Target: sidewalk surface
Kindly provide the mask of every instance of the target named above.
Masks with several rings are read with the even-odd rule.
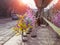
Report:
[[[37,32],[32,31],[34,32],[30,32],[32,33],[27,35],[29,36],[26,38],[28,38],[27,42],[22,42],[21,37],[21,35],[12,37],[9,41],[4,44],[4,45],[60,45],[60,39],[58,39],[56,33],[51,30],[50,29],[46,27],[42,28],[43,27],[39,27],[35,29],[36,31]],[[35,32],[37,35],[37,37],[35,38],[33,38],[30,36],[34,34]],[[22,44],[22,43],[23,43],[24,44]]]

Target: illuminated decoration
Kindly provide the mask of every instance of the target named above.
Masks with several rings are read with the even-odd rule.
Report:
[[[54,5],[56,5],[57,4],[59,0],[52,0],[52,2],[45,8],[43,9],[47,10],[54,7]]]
[[[18,1],[29,6],[30,8],[37,9],[36,5],[35,4],[34,0],[20,0]]]
[[[23,3],[24,1],[22,3],[22,0],[18,0],[19,3],[18,3],[20,7],[20,9],[18,9],[23,11],[22,12],[24,11],[25,13],[20,14],[22,15],[17,14],[17,15],[19,18],[19,19],[16,26],[14,27],[14,31],[16,31],[18,33],[22,32],[22,28],[24,33],[25,32],[28,30],[28,29],[33,27],[34,22],[34,18],[32,17],[34,17],[32,13],[32,10],[29,6],[31,3],[25,3],[27,2]],[[24,9],[25,7],[26,11]],[[30,0],[29,2],[31,2]],[[28,4],[28,6],[26,5]],[[26,1],[27,0],[25,0],[25,1]],[[18,11],[19,10],[17,10],[17,11]],[[20,12],[21,11],[19,11],[19,12]]]
[[[16,33],[20,33],[22,30],[22,28],[25,32],[27,29],[27,27],[24,19],[26,15],[27,14],[22,15],[18,15],[18,14],[16,15],[20,18],[19,19],[15,28],[14,29],[15,31],[19,31]]]
[[[60,28],[60,11],[55,15],[54,16],[52,20],[54,24]]]
[[[32,22],[33,24],[35,20],[34,17],[32,10],[33,9],[28,9],[27,12],[28,16]]]
[[[14,1],[12,4],[12,9],[13,7],[12,11],[14,9],[15,12],[21,15],[23,15],[25,13],[27,8],[30,8],[25,4],[21,2],[23,1],[19,0]]]
[[[33,20],[33,15],[31,14],[31,10],[27,11],[24,15],[18,15],[17,13],[17,15],[19,18],[17,25],[14,27],[14,29],[17,33],[17,34],[23,31],[22,30],[24,31],[22,32],[27,32],[29,28],[32,28],[33,26],[34,18]]]
[[[27,4],[29,1],[30,0],[22,0],[23,3]]]
[[[55,10],[60,10],[60,0],[58,2],[54,7]]]

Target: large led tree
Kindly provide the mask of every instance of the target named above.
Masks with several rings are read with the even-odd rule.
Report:
[[[38,24],[38,25],[42,24],[43,22],[43,20],[41,16],[45,15],[44,14],[44,8],[53,0],[34,0],[36,5],[38,9],[38,11],[37,15],[36,15],[38,19],[37,20],[40,24]]]

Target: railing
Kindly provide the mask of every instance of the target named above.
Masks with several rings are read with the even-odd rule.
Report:
[[[60,28],[59,28],[52,23],[44,17],[42,17],[49,25],[60,37]]]

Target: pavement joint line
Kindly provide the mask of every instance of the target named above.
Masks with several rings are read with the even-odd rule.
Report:
[[[3,45],[5,45],[5,43],[6,43],[15,36],[17,35],[12,35],[14,36],[11,36],[8,40],[3,43]],[[13,26],[12,28],[9,29],[12,30]]]
[[[16,36],[17,35],[14,36],[3,45],[8,45],[10,43],[12,45],[14,45],[14,42],[12,43],[11,41],[15,41],[15,44],[17,45],[17,42],[22,43],[21,36],[22,35]]]
[[[6,40],[4,40],[4,42],[1,44],[4,45],[7,41],[10,40],[15,34],[12,33],[13,35],[12,36],[11,35],[9,39]],[[4,28],[5,30],[11,30],[12,31],[11,28],[9,29],[8,28]],[[10,23],[9,23],[10,24]],[[4,25],[5,25],[5,24]],[[11,27],[11,26],[10,26]],[[8,31],[7,31],[8,32]]]

